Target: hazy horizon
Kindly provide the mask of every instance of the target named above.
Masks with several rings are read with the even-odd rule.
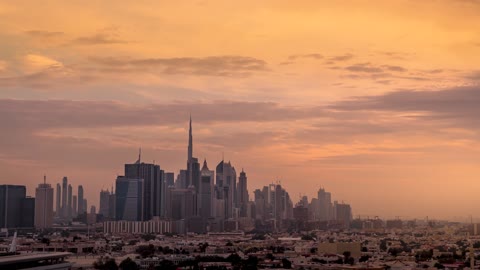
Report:
[[[254,190],[279,180],[296,204],[300,194],[313,198],[321,186],[332,193],[333,199],[351,204],[354,215],[411,218],[425,217],[479,219],[480,161],[479,127],[480,101],[480,1],[417,1],[399,0],[395,1],[337,1],[332,3],[313,1],[247,1],[243,2],[211,1],[138,2],[104,1],[97,3],[49,1],[44,3],[28,1],[0,1],[0,158],[1,184],[25,184],[30,195],[46,173],[48,182],[54,186],[66,175],[76,194],[78,184],[83,184],[89,204],[98,205],[99,189],[111,187],[117,175],[123,175],[123,164],[134,162],[141,146],[143,161],[159,164],[165,171],[177,173],[186,167],[189,114],[193,119],[193,154],[201,162],[206,159],[211,170],[224,158],[247,173],[250,199]]]

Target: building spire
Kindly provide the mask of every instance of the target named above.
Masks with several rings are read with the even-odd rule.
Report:
[[[192,118],[190,113],[189,130],[189,136],[188,153],[188,161],[192,160],[193,154],[193,144],[192,127]]]

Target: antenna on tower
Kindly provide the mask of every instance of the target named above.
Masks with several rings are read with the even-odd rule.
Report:
[[[139,148],[139,157],[138,160],[140,164],[141,158],[141,148]]]
[[[46,174],[44,174],[44,184],[46,184]]]

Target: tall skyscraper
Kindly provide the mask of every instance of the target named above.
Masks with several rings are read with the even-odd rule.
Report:
[[[317,195],[318,201],[318,206],[316,215],[320,221],[327,221],[332,220],[332,210],[331,193],[327,192],[322,188],[320,188],[318,192],[318,197]]]
[[[68,181],[67,177],[63,177],[62,182],[62,206],[61,204],[62,209],[61,213],[62,213],[60,217],[63,218],[67,218],[68,216],[67,198],[68,192]]]
[[[247,179],[246,174],[242,168],[242,171],[238,179],[238,186],[237,190],[238,196],[237,194],[238,201],[238,205],[240,209],[240,217],[247,217],[247,213],[248,207],[249,198],[247,186]]]
[[[77,217],[78,213],[77,215],[78,210],[77,201],[77,195],[73,195],[72,198],[72,218],[73,218]]]
[[[208,169],[206,160],[205,159],[201,172],[201,176],[199,185],[198,202],[198,215],[204,219],[207,219],[213,217],[213,200],[214,178],[214,171]]]
[[[0,185],[0,228],[14,228],[21,227],[22,205],[23,201],[26,197],[26,187],[18,185]]]
[[[67,217],[69,220],[71,219],[73,215],[72,214],[73,209],[72,200],[72,192],[73,192],[71,184],[68,185],[68,186],[67,208]]]
[[[108,218],[109,217],[110,207],[110,191],[106,190],[101,190],[100,193],[99,209],[99,213],[101,216],[102,214],[104,218]]]
[[[56,210],[56,216],[59,217],[60,217],[62,213],[61,202],[61,185],[58,183],[57,182],[56,189],[56,207],[55,212]]]
[[[215,185],[216,193],[216,198],[224,201],[224,212],[223,217],[226,219],[233,218],[234,208],[236,205],[235,199],[236,197],[236,173],[235,169],[230,162],[226,163],[222,160],[216,167],[216,187]]]
[[[44,182],[38,185],[36,189],[35,196],[35,228],[39,229],[43,229],[52,227],[53,221],[53,209],[54,193],[53,189],[50,184],[46,184],[46,178],[44,178]]]
[[[116,209],[115,213],[116,215],[116,220],[141,221],[143,216],[143,185],[143,179],[136,179],[128,178],[124,176],[118,176],[116,180],[116,203],[115,201]]]
[[[78,215],[82,215],[82,214],[86,213],[86,209],[84,199],[84,192],[83,187],[84,186],[80,185],[78,187]]]
[[[21,224],[20,227],[27,228],[33,228],[35,223],[34,224],[35,214],[35,205],[36,201],[35,198],[31,197],[27,197],[22,200],[21,220]]]
[[[200,165],[197,158],[193,157],[193,146],[192,123],[192,119],[190,116],[189,129],[189,135],[188,152],[187,163],[186,178],[186,182],[184,186],[181,188],[187,188],[191,186],[194,186],[197,193],[199,192],[200,172]]]
[[[154,216],[162,216],[162,211],[164,199],[164,172],[161,170],[159,165],[145,163],[141,162],[141,153],[138,159],[134,164],[125,164],[125,178],[134,179],[143,179],[143,196],[142,194],[143,201],[142,220],[150,220]],[[118,196],[118,188],[117,191]]]

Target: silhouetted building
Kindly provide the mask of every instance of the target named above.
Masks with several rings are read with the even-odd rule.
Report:
[[[247,213],[248,207],[249,198],[247,186],[247,179],[246,174],[242,168],[242,171],[238,179],[238,188],[237,190],[238,194],[237,199],[238,197],[238,204],[240,211],[240,217],[247,217]]]
[[[138,221],[142,220],[143,214],[143,179],[133,179],[122,176],[118,176],[116,180],[116,203],[115,201],[116,209],[115,213],[116,215],[116,220],[123,220]]]
[[[142,214],[143,212],[142,220],[150,220],[154,216],[163,216],[165,189],[163,176],[164,172],[161,170],[159,165],[145,163],[141,162],[141,154],[138,159],[134,164],[125,164],[125,177],[132,179],[143,179],[143,201],[142,203],[143,207]]]
[[[26,196],[26,187],[18,185],[0,185],[0,228],[14,228],[21,227],[21,223],[22,203]]]
[[[226,163],[222,160],[216,167],[216,184],[215,188],[216,194],[216,198],[224,201],[224,213],[219,215],[225,219],[234,218],[234,212],[236,192],[236,171],[232,166],[230,162]]]
[[[67,218],[70,220],[73,216],[72,212],[73,210],[72,200],[73,192],[71,184],[68,185],[67,209]]]
[[[35,205],[36,199],[32,197],[27,197],[22,200],[21,221],[21,226],[19,227],[28,228],[33,228],[35,225]],[[52,206],[52,216],[53,214],[53,204]]]
[[[101,190],[100,193],[99,210],[99,214],[103,216],[104,218],[108,218],[109,217],[110,209],[110,195],[111,195],[110,191],[106,190]]]
[[[72,197],[72,218],[77,217],[78,206],[77,205],[77,197],[78,196],[74,195]]]
[[[36,189],[35,196],[35,228],[39,229],[43,229],[52,227],[53,221],[53,214],[54,216],[53,209],[54,201],[53,199],[54,195],[54,191],[50,184],[46,184],[46,179],[44,179],[44,183],[38,185]],[[71,185],[70,190],[71,192]]]
[[[165,186],[167,187],[174,186],[175,176],[173,172],[166,172],[165,175]]]
[[[62,191],[61,190],[61,185],[58,183],[57,182],[56,189],[56,207],[55,212],[56,210],[56,216],[59,217],[60,217],[62,212],[61,203],[62,198],[61,195]]]
[[[334,204],[335,214],[335,219],[343,224],[345,228],[349,228],[350,227],[350,223],[352,219],[352,213],[351,208],[349,204],[340,203],[335,202]]]
[[[86,205],[84,195],[83,185],[79,185],[78,188],[78,215],[80,215],[86,213]]]
[[[206,160],[205,160],[201,171],[201,175],[199,187],[198,200],[198,212],[199,216],[205,220],[209,218],[213,217],[213,204],[212,206],[213,199],[214,177],[214,171],[209,170]]]
[[[62,206],[61,204],[62,209],[60,217],[63,218],[67,218],[68,216],[67,198],[68,194],[68,181],[67,177],[63,177],[62,182]]]
[[[187,220],[195,215],[197,204],[196,192],[193,186],[189,188],[185,189],[179,189],[170,187],[167,191],[167,218],[175,220]]]

